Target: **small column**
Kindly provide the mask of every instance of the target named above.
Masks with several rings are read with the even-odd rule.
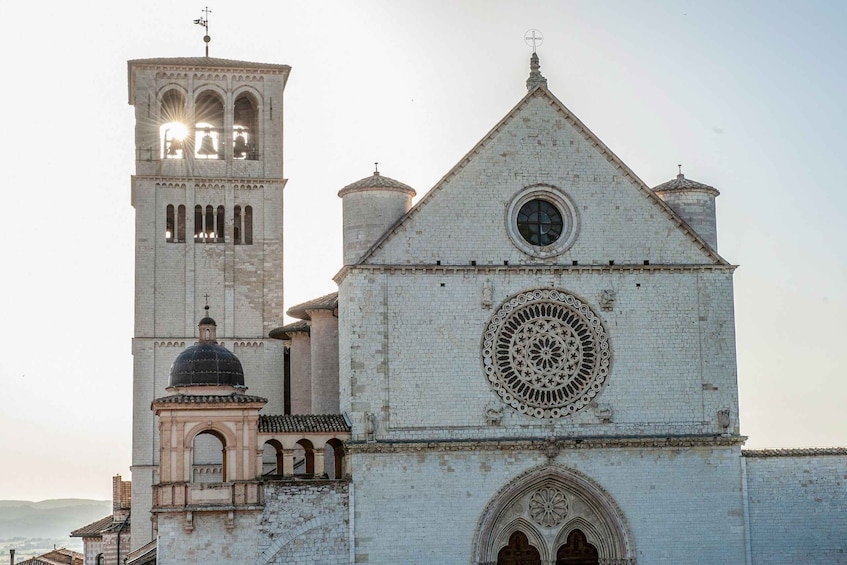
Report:
[[[323,476],[325,472],[324,468],[325,450],[325,446],[320,448],[315,448],[313,452],[314,460],[314,476],[318,478]]]
[[[281,474],[285,476],[292,476],[294,473],[294,449],[287,449],[283,448],[283,468]]]

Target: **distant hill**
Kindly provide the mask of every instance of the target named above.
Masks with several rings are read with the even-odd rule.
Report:
[[[14,500],[0,500],[0,542],[14,538],[52,538],[68,540],[70,532],[106,516],[112,513],[111,501],[80,499],[56,499],[37,502]]]

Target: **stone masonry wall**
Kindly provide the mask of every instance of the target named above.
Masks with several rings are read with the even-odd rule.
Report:
[[[260,554],[257,565],[305,565],[319,563],[323,565],[340,565],[349,563],[349,483],[342,481],[326,481],[311,483],[290,484],[278,483],[265,483],[265,509],[259,526],[260,536]]]
[[[749,532],[753,565],[847,564],[847,449],[835,450],[774,450],[745,452],[749,517]]]

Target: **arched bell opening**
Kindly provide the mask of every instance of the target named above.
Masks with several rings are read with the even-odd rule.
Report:
[[[161,159],[185,159],[186,141],[188,130],[185,112],[185,98],[182,92],[176,89],[170,89],[161,96],[159,112],[160,120],[159,134]]]
[[[196,159],[222,159],[225,155],[221,144],[224,118],[224,106],[222,101],[216,93],[207,91],[200,94],[195,102],[194,147],[194,155]]]
[[[234,104],[233,111],[232,151],[233,159],[254,160],[259,159],[258,134],[258,104],[253,96],[247,93],[238,94]]]
[[[219,483],[227,481],[226,460],[226,440],[221,434],[214,430],[206,430],[197,434],[192,441],[192,447],[191,482],[198,483]]]

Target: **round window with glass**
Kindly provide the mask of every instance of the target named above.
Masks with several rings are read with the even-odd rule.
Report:
[[[572,245],[577,235],[577,217],[576,208],[565,194],[552,186],[534,186],[523,190],[515,196],[508,207],[507,216],[507,230],[514,244],[525,253],[537,257],[550,257],[562,253]]]

